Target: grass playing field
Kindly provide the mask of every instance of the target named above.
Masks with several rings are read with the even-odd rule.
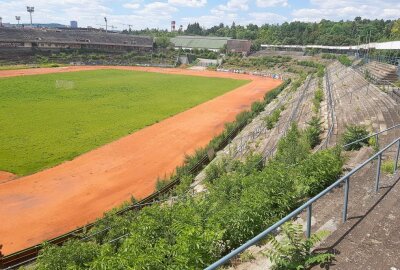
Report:
[[[7,78],[0,79],[0,170],[11,172],[20,175],[26,175],[55,165],[119,138],[227,92],[247,83],[245,80],[224,79],[130,71],[112,70],[99,70]]]

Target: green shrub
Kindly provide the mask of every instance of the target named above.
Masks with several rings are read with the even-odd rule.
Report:
[[[351,66],[352,62],[348,57],[347,55],[340,55],[338,58],[339,62],[344,65],[347,66]]]
[[[265,103],[268,104],[272,102],[291,82],[291,80],[290,78],[286,80],[285,79],[284,83],[270,91],[265,94],[264,99]]]
[[[322,54],[322,58],[325,59],[337,59],[337,56],[333,54],[325,53],[327,54]]]
[[[252,113],[257,115],[258,114],[264,110],[264,103],[259,101],[257,101],[253,103],[251,107],[251,111]]]
[[[170,183],[170,179],[163,178],[162,180],[162,178],[158,178],[156,184],[155,188],[158,192],[159,191]]]
[[[277,270],[288,270],[309,269],[313,266],[318,265],[330,263],[334,258],[334,254],[328,253],[314,253],[311,251],[313,247],[325,237],[329,234],[325,231],[321,231],[314,234],[308,239],[304,237],[302,226],[291,223],[287,223],[282,226],[282,239],[277,240],[274,237],[270,242],[272,249],[267,250],[266,254],[273,264],[272,269]]]
[[[354,142],[363,138],[369,135],[369,133],[365,126],[361,125],[350,125],[348,126],[347,126],[345,131],[342,136],[341,140],[343,145],[345,145]],[[366,145],[368,145],[368,138],[357,143],[355,143],[344,148],[346,151],[353,150],[358,150],[362,147]]]
[[[386,160],[382,163],[381,168],[381,170],[386,173],[389,174],[393,174],[394,170],[394,168],[395,162],[392,160]]]
[[[282,112],[284,108],[283,106],[276,109],[269,115],[264,118],[264,120],[266,124],[267,129],[272,129],[279,120],[281,112]]]
[[[324,93],[322,89],[320,88],[318,88],[314,95],[314,97],[312,101],[313,103],[313,108],[314,112],[319,112],[321,106],[320,105],[324,98]]]
[[[296,165],[303,160],[308,156],[310,151],[310,147],[307,141],[301,133],[296,123],[292,123],[290,128],[287,133],[287,135],[279,140],[275,159],[281,163],[285,164],[287,166],[291,166]]]
[[[322,124],[321,120],[319,116],[313,116],[311,120],[307,123],[307,127],[304,131],[304,135],[307,141],[311,148],[313,148],[321,143],[320,135],[322,132]]]

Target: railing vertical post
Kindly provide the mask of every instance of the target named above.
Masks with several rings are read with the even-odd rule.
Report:
[[[398,162],[400,151],[400,138],[398,141],[398,144],[396,156],[394,162],[394,173],[396,173],[398,168]]]
[[[379,134],[376,134],[375,138],[376,140],[376,147],[379,151]]]
[[[375,192],[378,192],[379,186],[380,177],[381,171],[381,164],[382,158],[382,154],[381,152],[378,156],[377,172],[376,175]]]
[[[311,236],[311,226],[312,210],[312,204],[310,204],[307,208],[307,221],[306,234],[307,238],[310,238]]]
[[[344,187],[344,202],[342,215],[342,219],[343,223],[345,223],[347,219],[348,204],[349,190],[349,178],[351,177],[347,177],[345,180]]]

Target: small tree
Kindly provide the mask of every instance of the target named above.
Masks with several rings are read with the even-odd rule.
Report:
[[[361,140],[361,141],[358,142],[353,144],[346,147],[345,148],[346,151],[351,150],[358,150],[362,147],[366,145],[368,145],[368,139],[366,139],[362,140],[365,137],[369,135],[369,133],[364,125],[350,125],[348,127],[347,125],[345,132],[343,133],[342,140],[343,145],[349,144],[354,142],[358,140]]]
[[[276,270],[303,269],[308,269],[313,266],[321,264],[326,264],[334,259],[334,255],[330,253],[313,253],[311,250],[321,239],[327,235],[327,232],[319,232],[313,235],[308,239],[304,237],[302,226],[291,223],[288,223],[282,226],[282,240],[277,240],[276,238],[272,238],[269,243],[271,244],[272,248],[266,252],[266,256],[274,263],[272,269]]]

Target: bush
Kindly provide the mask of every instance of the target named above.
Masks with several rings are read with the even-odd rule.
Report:
[[[263,111],[264,109],[264,103],[259,101],[257,101],[253,103],[251,107],[251,112],[256,115]]]
[[[157,180],[155,189],[158,191],[159,191],[166,186],[171,182],[169,179],[163,178],[165,179],[158,178]]]
[[[333,54],[325,53],[326,54],[322,54],[322,58],[325,59],[337,59],[337,56]]]
[[[270,91],[265,94],[264,99],[265,103],[268,104],[272,102],[291,82],[291,79],[287,79],[289,80],[285,80],[284,83]]]
[[[313,108],[314,112],[319,112],[321,106],[320,105],[324,98],[324,93],[322,89],[320,88],[318,88],[314,95],[313,101]]]
[[[315,265],[326,264],[330,262],[334,259],[334,254],[328,253],[314,253],[311,251],[314,245],[318,243],[318,242],[329,234],[325,231],[321,231],[314,234],[308,239],[304,237],[302,226],[291,223],[287,223],[282,226],[282,239],[278,240],[274,238],[270,241],[271,249],[267,250],[266,254],[273,263],[272,269],[277,270],[287,270],[291,269],[295,270],[302,269],[308,269]]]
[[[338,58],[339,62],[344,65],[346,66],[350,66],[352,65],[352,61],[349,59],[347,55],[340,55]]]
[[[311,120],[307,123],[308,127],[305,129],[304,134],[307,141],[311,148],[313,148],[321,143],[320,135],[322,132],[322,122],[319,116],[313,116]]]
[[[268,130],[272,129],[279,120],[281,112],[282,112],[284,108],[283,106],[276,109],[269,115],[264,118],[265,123]]]
[[[385,160],[382,164],[382,168],[381,166],[382,171],[388,174],[393,174],[394,170],[394,168],[395,162],[392,160]]]
[[[343,133],[341,141],[343,145],[349,144],[356,141],[361,139],[369,135],[369,133],[364,125],[351,125],[347,126],[345,132]],[[362,147],[366,145],[368,145],[368,139],[366,139],[361,141],[345,147],[344,149],[347,151],[352,150],[358,150]]]
[[[308,143],[304,138],[301,133],[296,123],[292,123],[292,124],[285,137],[281,138],[278,143],[276,155],[275,159],[279,162],[284,164],[287,166],[293,166],[298,164],[308,156],[309,154],[310,147]]]

